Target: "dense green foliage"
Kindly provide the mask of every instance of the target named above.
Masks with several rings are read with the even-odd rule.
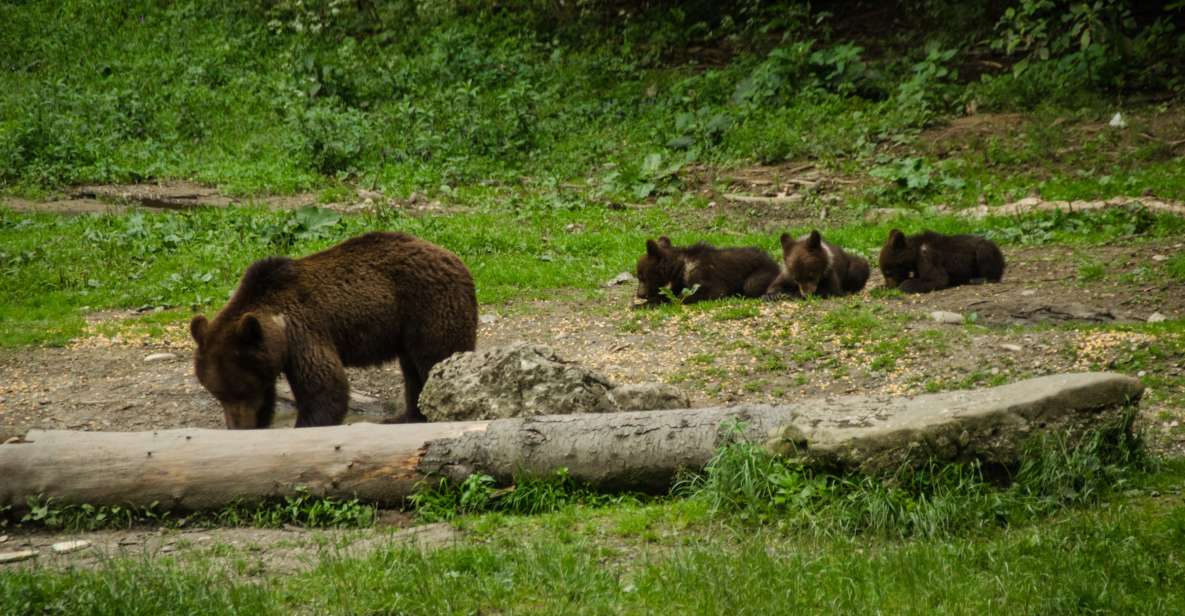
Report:
[[[1179,91],[1185,59],[1185,10],[1179,2],[1151,8],[1120,1],[1025,0],[987,9],[954,2],[904,2],[884,8],[788,2],[658,2],[643,6],[613,2],[404,2],[128,3],[81,1],[6,3],[0,12],[0,184],[31,188],[73,183],[184,177],[212,182],[240,192],[295,191],[344,178],[403,194],[485,181],[517,182],[524,175],[544,184],[586,177],[598,191],[648,196],[672,181],[672,173],[688,162],[867,156],[880,144],[973,101],[980,109],[1030,109],[1051,104],[1083,107],[1139,92]]]

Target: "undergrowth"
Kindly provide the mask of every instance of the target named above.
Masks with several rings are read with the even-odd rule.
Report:
[[[643,497],[633,494],[608,494],[594,490],[573,478],[565,468],[560,468],[549,475],[541,477],[518,473],[508,488],[498,488],[493,477],[480,473],[474,473],[459,483],[442,478],[433,483],[421,484],[409,499],[419,520],[426,522],[447,521],[459,516],[495,512],[519,515],[532,515],[553,512],[569,506],[601,507],[639,501]]]
[[[524,175],[544,184],[577,178],[598,194],[637,199],[669,193],[681,187],[680,168],[702,162],[868,159],[885,143],[903,142],[933,120],[968,109],[1032,110],[1045,106],[1104,109],[1114,100],[1181,90],[1185,52],[1180,2],[1148,8],[1124,1],[1023,0],[979,6],[947,1],[889,3],[886,9],[894,27],[888,32],[867,32],[868,6],[839,3],[518,2],[511,5],[468,1],[374,3],[321,0],[236,6],[191,1],[162,4],[38,0],[0,5],[0,187],[31,193],[74,183],[187,178],[221,185],[237,193],[289,192],[351,182],[404,195],[417,190],[440,195],[477,182],[517,183]],[[925,162],[906,156],[899,162],[877,161],[916,177]],[[931,190],[911,180],[911,192]]]
[[[802,530],[826,536],[866,533],[891,537],[932,537],[962,532],[1012,526],[1039,519],[1066,508],[1092,505],[1135,484],[1152,463],[1140,440],[1130,434],[1130,415],[1121,426],[1096,428],[1071,447],[1063,434],[1041,434],[1028,441],[1016,467],[1009,469],[986,469],[979,463],[930,463],[921,467],[904,466],[888,476],[862,475],[838,475],[809,468],[802,460],[775,456],[759,445],[740,439],[741,426],[732,427],[733,441],[720,448],[702,473],[683,478],[675,492],[708,502],[711,511],[732,518]]]
[[[0,510],[0,527],[35,528],[72,532],[106,529],[126,529],[141,526],[172,528],[197,527],[236,527],[281,528],[289,525],[309,528],[370,527],[376,519],[376,507],[357,500],[315,496],[301,488],[295,495],[253,503],[236,502],[218,509],[189,513],[167,510],[157,502],[144,507],[115,505],[62,504],[51,499],[32,498],[18,511],[10,506]]]

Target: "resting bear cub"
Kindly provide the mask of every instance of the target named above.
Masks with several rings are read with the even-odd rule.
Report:
[[[190,331],[197,344],[194,369],[200,382],[221,403],[228,428],[265,428],[273,418],[276,379],[283,372],[292,388],[297,408],[296,427],[337,425],[343,421],[347,411],[349,386],[344,367],[374,365],[398,357],[404,377],[408,421],[425,421],[418,407],[418,397],[431,367],[455,352],[474,350],[477,324],[475,288],[470,272],[456,255],[433,244],[402,233],[372,232],[303,258],[273,257],[257,261],[246,270],[232,298],[211,322],[199,314],[191,320]]]
[[[646,241],[646,254],[639,259],[636,271],[639,284],[636,297],[647,301],[642,305],[651,306],[667,301],[659,290],[668,284],[672,293],[678,298],[687,289],[696,289],[682,301],[686,303],[737,295],[755,298],[761,296],[779,272],[777,264],[764,250],[753,247],[717,248],[703,242],[687,247],[674,247],[666,236]]]
[[[794,240],[789,234],[783,233],[780,238],[783,251],[784,269],[768,288],[766,296],[772,298],[790,291],[792,295],[796,291],[804,297],[816,294],[822,297],[839,296],[857,292],[863,289],[870,274],[869,263],[861,257],[847,253],[839,247],[823,240],[819,232],[814,229],[810,234]]]
[[[916,235],[908,236],[893,228],[880,253],[879,263],[887,288],[899,287],[905,293],[922,293],[964,284],[983,279],[998,283],[1002,278],[1005,267],[1004,257],[995,242],[973,235],[944,235],[928,230]]]

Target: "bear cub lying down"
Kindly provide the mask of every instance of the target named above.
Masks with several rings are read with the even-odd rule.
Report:
[[[816,229],[809,234],[796,240],[784,232],[780,238],[783,253],[784,269],[768,288],[765,297],[771,299],[787,294],[799,294],[804,297],[814,295],[825,297],[840,296],[858,292],[863,289],[870,275],[869,263],[860,256],[850,254],[834,244],[824,241]]]
[[[281,373],[287,377],[297,403],[297,427],[341,424],[347,412],[349,386],[344,367],[375,365],[398,357],[404,378],[407,421],[425,421],[418,407],[418,397],[431,367],[454,353],[474,350],[477,325],[475,286],[469,271],[457,256],[443,248],[402,233],[367,233],[305,258],[272,257],[255,262],[246,270],[232,298],[212,321],[198,314],[189,326],[197,346],[194,369],[200,382],[222,405],[228,428],[264,428],[270,425],[274,413],[276,380]]]
[[[760,297],[779,273],[778,265],[764,250],[754,247],[717,248],[703,242],[687,247],[675,247],[665,235],[655,240],[646,240],[646,253],[638,261],[636,271],[639,284],[635,297],[646,301],[640,306],[655,306],[668,300],[659,290],[668,285],[674,297],[680,297],[685,290],[696,289],[682,301],[688,303],[737,295],[753,298]]]
[[[1000,282],[1005,268],[1004,257],[996,244],[988,239],[973,235],[944,235],[928,230],[916,235],[906,236],[899,230],[893,228],[880,253],[879,263],[887,288],[899,287],[905,293],[922,293],[980,281]]]

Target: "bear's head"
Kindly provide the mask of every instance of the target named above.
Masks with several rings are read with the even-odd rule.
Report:
[[[807,237],[795,241],[788,233],[783,233],[780,238],[783,251],[783,258],[789,277],[796,283],[801,294],[805,297],[815,293],[821,280],[831,266],[832,256],[824,244],[818,231],[814,230]]]
[[[646,254],[639,259],[636,268],[636,274],[638,281],[637,298],[651,302],[657,301],[660,296],[660,289],[674,281],[683,264],[675,253],[669,238],[663,236],[655,240],[646,240]]]
[[[882,248],[879,257],[879,265],[885,280],[885,287],[894,288],[916,274],[917,258],[915,250],[909,246],[905,236],[899,229],[893,229]]]
[[[275,383],[280,373],[286,342],[285,324],[282,315],[267,315],[249,312],[230,318],[216,318],[212,323],[201,315],[195,316],[190,323],[190,333],[197,344],[195,356],[195,372],[199,381],[222,405],[228,429],[265,428],[269,426],[273,417],[275,401]]]

